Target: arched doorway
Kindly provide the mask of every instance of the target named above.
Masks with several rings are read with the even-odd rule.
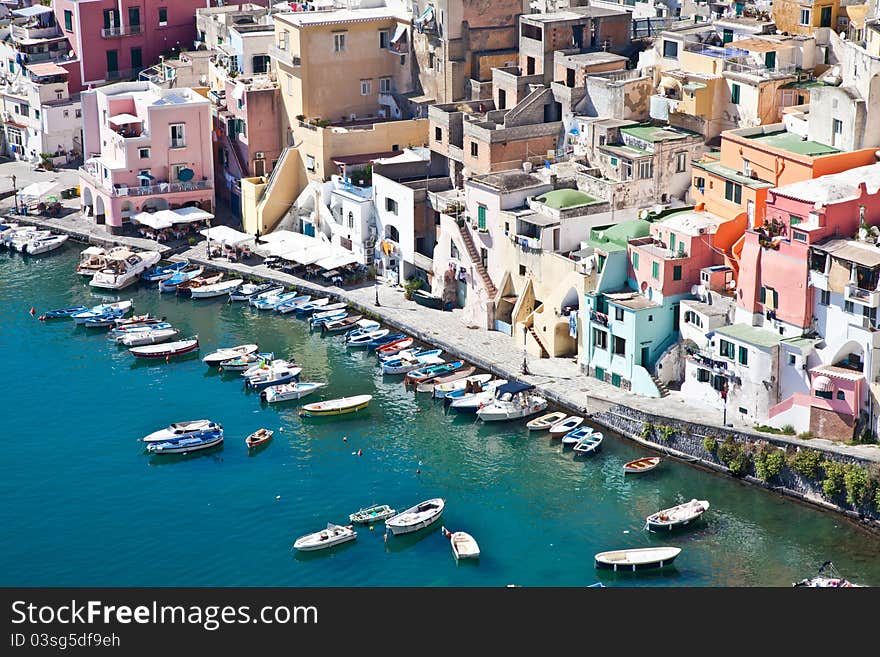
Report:
[[[561,301],[559,311],[560,316],[569,316],[572,312],[576,313],[579,307],[579,302],[580,298],[576,288],[571,287]]]
[[[122,203],[120,215],[122,223],[126,223],[130,222],[132,217],[134,213],[132,204],[129,200]]]
[[[155,212],[155,211],[168,209],[169,205],[167,199],[160,197],[146,199],[141,209],[144,212]]]
[[[105,208],[104,201],[102,196],[96,193],[95,198],[95,216],[97,224],[106,224],[105,213]]]
[[[82,213],[86,216],[92,216],[94,213],[94,198],[91,189],[87,186],[83,186],[81,207]]]

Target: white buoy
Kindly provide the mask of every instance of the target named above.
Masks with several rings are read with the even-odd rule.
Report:
[[[284,427],[280,427],[279,430],[279,432],[284,432]]]
[[[282,499],[281,498],[280,494],[279,496],[278,494],[275,499],[278,500]]]

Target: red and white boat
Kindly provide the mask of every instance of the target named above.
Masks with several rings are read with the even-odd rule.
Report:
[[[193,338],[167,343],[136,347],[129,349],[130,353],[139,358],[159,358],[168,359],[172,357],[185,354],[199,350],[199,345],[198,336],[194,336]]]
[[[381,359],[382,356],[391,356],[411,347],[414,341],[412,337],[407,337],[391,342],[376,349],[377,356]]]

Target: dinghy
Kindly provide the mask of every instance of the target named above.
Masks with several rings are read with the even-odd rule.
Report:
[[[411,533],[429,526],[438,520],[441,516],[445,506],[445,501],[441,498],[435,498],[420,503],[385,521],[386,527],[394,535]]]
[[[348,329],[362,319],[362,315],[348,315],[350,316],[343,317],[333,320],[321,324],[321,329],[323,334],[330,334],[343,332]]]
[[[370,341],[386,336],[390,333],[390,329],[375,329],[377,330],[370,331],[347,338],[346,345],[353,348],[366,347]]]
[[[330,300],[329,298],[317,298],[319,299],[314,299],[307,303],[297,306],[294,312],[300,316],[306,316],[322,309],[329,304]]]
[[[270,386],[261,391],[261,397],[269,403],[281,402],[299,399],[325,386],[325,383],[311,382],[297,382]]]
[[[550,427],[549,431],[550,437],[561,437],[580,426],[583,422],[584,418],[579,416],[571,415],[559,421]]]
[[[348,397],[324,401],[305,405],[300,411],[300,416],[307,417],[317,417],[352,413],[367,407],[369,403],[372,399],[372,395],[358,395],[356,396]]]
[[[549,430],[551,426],[565,418],[566,414],[562,412],[558,411],[543,415],[530,421],[526,425],[529,431],[542,431]]]
[[[204,268],[199,265],[187,265],[174,273],[168,278],[160,280],[159,285],[160,292],[165,293],[175,292],[177,286],[202,274]]]
[[[76,324],[83,324],[89,319],[111,313],[122,313],[118,315],[120,317],[132,309],[134,300],[130,299],[129,300],[105,304],[101,304],[85,311],[71,315]]]
[[[594,430],[589,427],[579,427],[567,433],[562,437],[561,441],[564,446],[574,446],[583,439],[593,434]]]
[[[156,454],[185,454],[190,452],[209,448],[217,445],[223,442],[223,430],[212,430],[197,433],[181,438],[165,442],[156,442],[149,444],[147,448],[149,452]]]
[[[277,297],[284,293],[284,287],[282,286],[273,285],[263,292],[257,293],[251,296],[248,301],[250,306],[255,307],[257,303],[264,303],[269,299],[273,297]]]
[[[326,529],[310,534],[301,537],[296,540],[293,546],[296,549],[302,551],[312,551],[327,548],[357,539],[357,532],[350,526],[342,526],[328,523]]]
[[[466,375],[456,380],[441,382],[435,382],[432,395],[436,398],[445,398],[450,393],[457,391],[464,391],[469,388],[472,393],[480,392],[484,390],[484,384],[488,383],[492,378],[492,374],[487,373],[475,375]]]
[[[190,295],[193,299],[208,298],[212,298],[227,295],[239,287],[243,283],[243,279],[238,278],[207,285],[191,288]]]
[[[294,291],[285,292],[275,295],[271,295],[254,300],[251,305],[258,310],[274,310],[280,305],[287,301],[292,300],[300,296],[298,292]]]
[[[231,360],[239,357],[255,353],[258,349],[258,345],[254,344],[244,344],[238,346],[227,348],[222,348],[202,358],[203,362],[210,366],[215,366],[219,365],[225,361]]]
[[[460,368],[447,375],[440,375],[418,382],[416,389],[417,393],[433,393],[435,386],[449,383],[453,383],[465,379],[473,374],[477,370],[472,365],[465,368]]]
[[[225,276],[225,272],[216,272],[212,274],[204,274],[183,282],[177,285],[176,292],[179,296],[191,297],[193,290],[198,288],[212,286],[221,282]]]
[[[130,348],[129,352],[136,357],[140,358],[157,359],[168,359],[196,351],[199,349],[198,336],[184,340],[167,343]]]
[[[77,306],[72,306],[65,308],[51,310],[44,313],[38,318],[41,320],[49,320],[54,319],[69,318],[76,314],[89,311],[87,307],[82,305]]]
[[[389,360],[382,365],[382,373],[389,375],[404,374],[420,368],[444,364],[444,362],[440,356],[442,350],[431,350],[418,353],[413,357],[406,356]]]
[[[339,302],[339,303],[329,304],[318,312],[312,314],[309,320],[310,326],[316,326],[332,319],[338,319],[347,315],[347,304]]]
[[[413,370],[407,373],[404,379],[404,384],[415,384],[456,371],[464,366],[464,361],[458,360],[452,362],[435,365],[420,369]]]
[[[263,388],[267,386],[283,384],[294,380],[300,375],[302,368],[290,363],[282,361],[275,361],[265,370],[252,376],[246,378],[246,386],[255,389]]]
[[[615,571],[637,571],[647,569],[660,568],[672,564],[676,557],[681,553],[681,549],[676,547],[653,547],[649,548],[627,549],[602,552],[595,555],[595,567],[599,569],[607,569]]]
[[[287,314],[295,311],[297,307],[309,302],[312,298],[311,295],[300,295],[283,301],[275,306],[275,311],[280,314]]]
[[[475,413],[481,408],[493,402],[497,388],[508,383],[507,379],[500,379],[487,384],[484,388],[482,392],[463,395],[459,397],[450,399],[448,394],[445,400],[449,401],[450,408],[455,411],[461,413]]]
[[[161,323],[139,326],[135,325],[127,327],[125,330],[119,329],[112,329],[108,335],[108,340],[114,342],[119,345],[125,344],[125,340],[132,336],[144,334],[155,331],[170,329],[174,328],[169,322],[159,322]],[[131,347],[136,345],[127,345]]]
[[[670,531],[690,524],[698,519],[709,507],[709,501],[692,499],[690,501],[657,512],[647,517],[645,528],[651,531]]]
[[[180,438],[205,431],[219,430],[223,428],[220,424],[207,419],[200,420],[177,422],[143,437],[140,441],[147,442],[162,442]]]
[[[246,283],[229,294],[229,302],[249,301],[253,297],[270,290],[275,286],[270,283]]]
[[[444,536],[450,539],[452,550],[456,560],[467,559],[478,559],[480,555],[480,549],[475,539],[469,534],[463,531],[451,532],[442,526],[441,530]]]
[[[624,465],[624,472],[627,474],[639,474],[651,471],[657,467],[662,460],[660,457],[644,457],[629,462]]]
[[[267,443],[272,437],[274,433],[273,431],[265,428],[261,428],[248,436],[245,441],[248,448],[252,449]]]
[[[382,356],[392,356],[402,351],[411,347],[414,342],[413,338],[409,337],[405,337],[395,341],[387,343],[381,346],[376,349],[377,356],[381,359]]]
[[[389,334],[382,336],[378,336],[366,343],[367,350],[372,350],[398,340],[405,338],[406,336],[400,332],[395,334]]]
[[[147,283],[157,283],[169,279],[178,272],[190,266],[185,260],[167,265],[162,265],[154,267],[143,272],[140,275],[141,280]]]
[[[589,456],[594,454],[599,450],[604,439],[603,433],[592,431],[590,434],[582,438],[574,445],[573,449],[575,456]]]
[[[237,371],[242,372],[246,371],[252,367],[263,362],[268,363],[274,359],[274,352],[259,352],[237,357],[221,362],[219,366],[220,370],[225,372],[230,371]]]
[[[370,524],[376,522],[380,522],[392,517],[396,514],[396,510],[385,504],[382,505],[375,505],[365,508],[363,508],[349,516],[350,522],[357,524]]]
[[[118,343],[127,347],[135,347],[145,345],[156,345],[172,339],[179,335],[179,330],[172,327],[161,329],[153,329],[142,331],[131,331],[120,337]]]
[[[357,328],[351,329],[344,334],[345,341],[360,336],[366,333],[374,331],[380,328],[379,322],[373,320],[363,319],[356,323]]]

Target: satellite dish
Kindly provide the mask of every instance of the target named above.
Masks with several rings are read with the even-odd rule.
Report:
[[[644,209],[639,212],[638,217],[643,220],[647,219],[649,213],[647,209]]]

